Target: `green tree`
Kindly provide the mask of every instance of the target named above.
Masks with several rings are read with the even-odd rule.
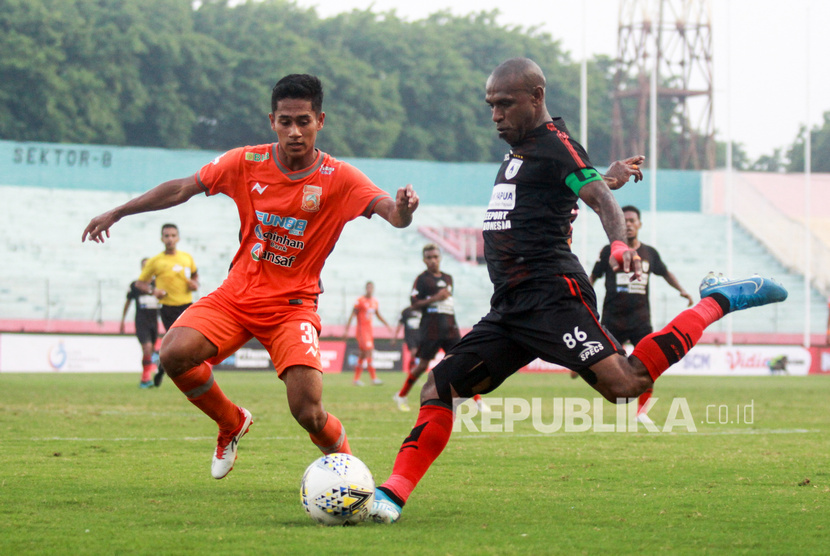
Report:
[[[830,157],[825,155],[830,151],[830,111],[823,113],[823,121],[821,126],[814,126],[810,132],[811,148],[811,172],[830,172]],[[787,152],[788,163],[785,168],[789,172],[804,172],[806,166],[805,163],[806,127],[802,126],[794,142]]]

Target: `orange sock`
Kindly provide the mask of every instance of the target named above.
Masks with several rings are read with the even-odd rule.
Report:
[[[146,382],[150,381],[155,373],[156,369],[156,365],[152,364],[152,360],[142,360],[142,365],[143,369],[141,381]]]
[[[372,380],[374,380],[377,378],[376,371],[371,362],[371,360],[367,360],[367,370]]]
[[[355,368],[354,375],[354,381],[355,381],[359,380],[362,372],[363,362],[364,360],[361,358],[359,358]]]
[[[211,366],[204,362],[179,376],[170,378],[176,386],[185,394],[189,401],[214,420],[222,430],[232,430],[239,426],[240,420],[240,413],[236,405],[227,398],[214,379]]]
[[[324,454],[339,453],[351,454],[350,448],[345,430],[341,422],[333,415],[328,413],[326,424],[320,432],[313,434],[309,434],[312,441]]]

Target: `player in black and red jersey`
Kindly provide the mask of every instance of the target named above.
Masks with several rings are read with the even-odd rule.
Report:
[[[629,205],[622,207],[625,222],[627,245],[640,256],[642,272],[636,280],[630,273],[623,272],[621,268],[613,269],[611,263],[611,248],[608,244],[602,249],[590,275],[592,286],[600,277],[605,279],[606,293],[603,304],[601,322],[620,344],[628,342],[635,346],[644,338],[653,332],[651,321],[649,297],[650,277],[654,275],[663,277],[669,285],[680,292],[680,296],[688,300],[689,308],[693,305],[694,299],[680,284],[677,278],[666,266],[656,249],[639,241],[638,234],[642,224],[640,210],[636,207]],[[649,388],[638,398],[638,419],[643,422],[649,422],[646,405],[654,389]]]
[[[440,248],[435,244],[431,243],[424,246],[422,250],[424,264],[428,267],[416,278],[411,295],[411,308],[422,312],[419,330],[419,343],[416,355],[419,361],[408,375],[401,389],[393,398],[401,411],[410,411],[406,398],[411,388],[421,375],[427,371],[430,362],[441,349],[446,353],[461,339],[455,316],[453,293],[453,277],[440,269],[441,257]],[[476,396],[476,401],[482,409],[481,396]]]
[[[568,242],[571,210],[580,198],[598,214],[611,244],[611,255],[617,265],[637,279],[642,271],[640,256],[626,245],[623,214],[609,187],[619,188],[631,178],[641,179],[640,156],[611,164],[606,181],[592,166],[584,149],[570,138],[562,118],[551,118],[545,103],[545,78],[539,66],[527,58],[515,58],[500,64],[487,79],[485,98],[500,136],[512,147],[499,170],[484,222],[485,256],[494,290],[490,310],[430,373],[421,393],[421,406],[417,421],[398,452],[390,478],[377,488],[371,519],[387,524],[396,521],[412,491],[448,442],[453,427],[453,400],[494,390],[513,373],[537,357],[575,370],[611,403],[626,402],[644,392],[670,365],[681,359],[701,336],[704,328],[729,312],[786,299],[786,289],[761,276],[733,282],[713,276],[703,279],[700,303],[678,315],[666,328],[643,339],[628,358],[616,340],[599,323],[593,287]]]

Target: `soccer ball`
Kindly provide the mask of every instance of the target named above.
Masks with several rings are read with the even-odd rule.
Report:
[[[335,526],[353,525],[365,520],[368,516],[374,501],[375,484],[371,472],[365,464],[353,455],[341,453],[334,453],[322,457],[313,462],[306,470],[302,479],[300,493],[304,509],[312,519],[324,525]]]

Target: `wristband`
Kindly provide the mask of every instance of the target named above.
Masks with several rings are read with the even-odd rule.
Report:
[[[614,258],[622,267],[623,261],[623,254],[629,249],[627,245],[623,241],[617,240],[611,243],[611,257]]]

